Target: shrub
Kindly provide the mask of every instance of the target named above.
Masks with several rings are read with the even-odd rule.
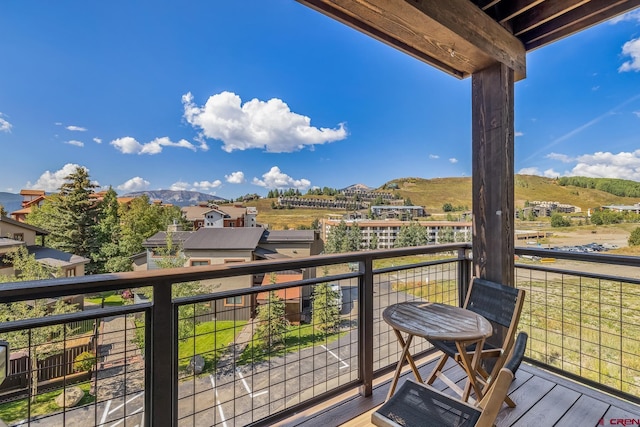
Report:
[[[631,233],[629,238],[628,241],[629,246],[639,246],[640,244],[640,227],[636,227]]]
[[[75,358],[73,367],[76,372],[91,371],[96,363],[96,358],[94,354],[88,351],[86,351],[81,353]]]

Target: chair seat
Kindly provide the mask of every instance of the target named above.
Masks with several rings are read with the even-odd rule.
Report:
[[[407,380],[393,396],[372,415],[372,423],[378,426],[416,426],[431,427],[454,426],[474,426],[481,415],[481,411],[465,403],[452,398],[435,389],[417,383],[412,380]]]

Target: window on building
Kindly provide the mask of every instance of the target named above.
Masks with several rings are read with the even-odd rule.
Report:
[[[190,265],[193,266],[197,266],[210,265],[210,260],[190,260]]]
[[[13,240],[22,241],[24,241],[24,234],[22,233],[14,233],[13,236]]]
[[[75,266],[74,268],[70,268],[65,271],[66,277],[75,277],[76,275],[76,271]]]
[[[244,297],[242,296],[237,296],[233,297],[225,298],[224,302],[224,306],[243,306],[244,304]]]

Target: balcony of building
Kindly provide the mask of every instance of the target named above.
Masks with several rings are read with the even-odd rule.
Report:
[[[471,277],[470,244],[450,244],[433,246],[318,256],[300,259],[89,276],[7,284],[0,288],[0,300],[5,303],[62,298],[70,295],[103,296],[111,292],[151,296],[147,299],[135,298],[127,305],[88,304],[83,311],[1,323],[0,338],[20,333],[23,347],[13,347],[9,374],[1,391],[0,416],[9,425],[175,425],[180,426],[301,425],[369,425],[370,411],[384,401],[390,377],[402,350],[381,316],[382,309],[398,301],[425,300],[459,305]],[[503,408],[497,425],[594,425],[622,419],[639,421],[638,393],[640,386],[640,321],[638,314],[638,258],[592,253],[563,252],[533,248],[518,248],[514,284],[527,292],[519,329],[530,334],[525,360],[510,391],[517,408]],[[274,289],[287,301],[287,288],[301,303],[287,305],[287,317],[293,319],[282,342],[274,338],[271,346],[257,333],[261,325],[255,315],[260,309],[253,302],[267,289]],[[314,316],[313,295],[326,284],[337,284],[342,292],[338,327],[324,330],[322,317]],[[263,283],[264,277],[279,272],[307,272],[277,284],[222,290],[225,283]],[[412,352],[420,355],[421,369],[426,372],[436,354],[427,341],[415,339]],[[75,385],[83,391],[83,398],[76,406],[60,407],[53,403],[55,395],[70,394]],[[207,293],[178,297],[175,290],[189,281],[210,285]],[[78,354],[86,350],[95,357],[84,364],[77,364]],[[48,329],[53,325],[67,325],[54,334]],[[78,331],[78,326],[88,324],[96,326]]]

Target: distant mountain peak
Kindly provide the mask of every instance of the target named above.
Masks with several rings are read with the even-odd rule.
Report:
[[[369,191],[373,189],[371,188],[366,185],[361,183],[357,183],[344,188],[342,191]]]
[[[146,194],[150,200],[161,200],[163,204],[171,204],[182,207],[196,205],[200,202],[215,201],[221,201],[226,199],[213,195],[195,191],[179,190],[151,190],[147,191],[138,191],[125,194],[119,197],[138,197]]]

